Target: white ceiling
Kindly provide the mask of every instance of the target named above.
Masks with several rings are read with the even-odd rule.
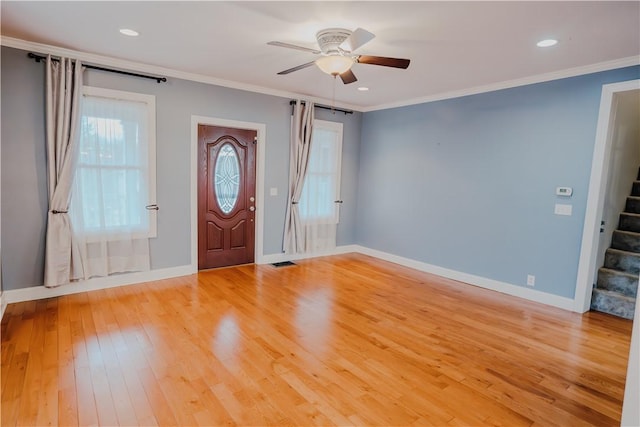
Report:
[[[315,66],[280,77],[277,72],[315,59],[314,54],[266,45],[267,41],[276,40],[315,48],[315,33],[323,28],[340,27],[352,30],[362,27],[376,34],[376,38],[361,48],[356,53],[412,59],[407,71],[358,63],[352,68],[359,81],[345,86],[338,78],[335,88],[335,102],[365,111],[386,106],[398,105],[544,74],[611,61],[624,64],[636,62],[640,51],[640,1],[612,2],[607,1],[567,2],[382,2],[159,2],[155,1],[135,2],[27,2],[2,0],[1,5],[1,33],[5,44],[6,37],[44,44],[206,76],[284,93],[294,93],[331,101],[334,81]],[[543,50],[535,46],[536,41],[550,37],[559,39],[559,45]],[[141,32],[138,38],[129,38],[118,33],[119,28],[131,28]],[[358,86],[370,87],[368,92],[357,91]]]

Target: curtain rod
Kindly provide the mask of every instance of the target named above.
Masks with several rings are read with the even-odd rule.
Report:
[[[166,77],[160,77],[142,74],[119,70],[92,65],[83,64],[84,67],[91,69],[109,72],[131,76],[150,79],[155,80],[159,83],[167,81]],[[27,56],[39,63],[47,58],[46,56],[40,55],[30,52]],[[59,58],[53,58],[52,56],[52,60],[59,61]]]
[[[335,108],[333,107],[320,104],[314,104],[314,107],[321,109],[340,112],[344,113],[345,115],[349,114],[353,114],[353,111],[339,108]],[[293,106],[296,104],[296,100],[291,100],[289,105]],[[305,101],[301,101],[302,105],[307,103]]]

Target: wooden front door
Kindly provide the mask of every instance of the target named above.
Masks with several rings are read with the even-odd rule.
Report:
[[[198,269],[204,269],[249,263],[254,262],[255,233],[255,153],[257,132],[253,130],[233,129],[207,125],[198,125]]]

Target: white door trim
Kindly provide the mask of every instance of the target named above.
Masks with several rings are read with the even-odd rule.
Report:
[[[574,300],[574,311],[582,313],[588,311],[590,307],[592,290],[595,277],[595,263],[597,258],[599,238],[600,222],[602,218],[612,144],[613,124],[615,118],[614,97],[617,93],[635,90],[640,90],[640,79],[618,83],[603,85],[590,178],[578,270]]]
[[[240,121],[210,117],[192,115],[191,120],[191,180],[190,184],[191,218],[191,266],[197,273],[198,269],[198,222],[197,207],[198,197],[197,190],[198,168],[197,150],[198,146],[198,124],[233,128],[255,130],[257,134],[256,167],[256,213],[254,262],[258,264],[262,263],[263,253],[264,209],[264,190],[266,135],[266,124]]]

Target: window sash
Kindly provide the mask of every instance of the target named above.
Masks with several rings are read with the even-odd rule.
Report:
[[[73,210],[82,217],[74,224],[82,228],[81,232],[89,241],[105,239],[118,240],[124,236],[138,238],[157,237],[157,214],[155,210],[147,210],[145,206],[155,204],[156,199],[155,130],[155,96],[84,86],[83,91],[83,104],[87,98],[94,98],[95,110],[89,111],[83,107],[81,111],[81,125],[98,127],[102,126],[101,130],[95,131],[94,140],[84,144],[81,138],[76,169],[76,191],[84,191],[82,197],[82,205]],[[102,110],[100,99],[112,101],[120,108],[131,108],[139,110],[129,122],[106,102]],[[118,121],[118,125],[122,128],[122,135],[115,135],[115,140],[108,140],[106,136],[100,137],[100,132],[119,132],[114,123],[109,124],[110,120]],[[111,196],[102,197],[104,192],[112,192]],[[113,144],[103,150],[101,144]],[[92,192],[100,193],[100,200],[94,196]],[[103,211],[105,207],[111,211],[109,216]],[[85,182],[90,176],[95,182]],[[96,210],[96,203],[104,207]],[[107,153],[107,159],[99,157]],[[84,137],[81,131],[80,138]]]
[[[302,193],[298,206],[301,218],[304,223],[325,224],[339,224],[340,204],[335,202],[340,199],[341,171],[342,141],[343,127],[342,123],[319,120],[314,120],[310,157]]]

